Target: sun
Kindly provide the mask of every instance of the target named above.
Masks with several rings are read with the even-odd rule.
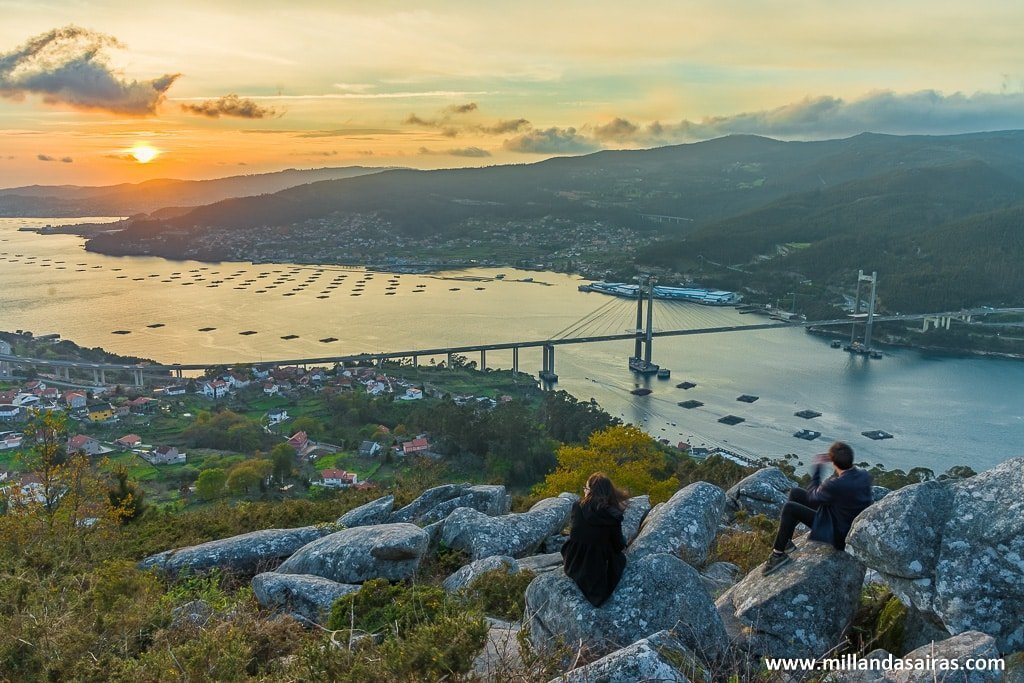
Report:
[[[160,151],[150,145],[143,143],[137,143],[133,148],[129,150],[129,154],[138,162],[144,164],[149,162],[156,158],[160,153]]]

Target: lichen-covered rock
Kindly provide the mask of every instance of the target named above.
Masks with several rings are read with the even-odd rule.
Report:
[[[508,622],[487,617],[488,631],[487,640],[483,649],[474,660],[470,669],[470,674],[476,677],[472,680],[490,681],[495,680],[530,680],[530,672],[524,660],[519,638],[522,625],[517,622]]]
[[[541,554],[528,556],[518,560],[518,563],[521,571],[529,571],[535,574],[539,574],[562,569],[564,560],[561,554],[557,552],[555,553]]]
[[[562,548],[568,540],[568,536],[564,534],[556,534],[546,538],[541,545],[539,549],[540,552],[545,554],[556,553],[560,553]]]
[[[778,518],[782,508],[788,500],[788,495],[791,488],[798,487],[797,483],[791,480],[777,467],[768,467],[759,470],[748,476],[730,488],[726,493],[728,510],[732,513],[742,510],[754,515],[761,514],[773,519]]]
[[[446,484],[428,489],[406,506],[392,513],[389,518],[389,523],[408,522],[415,522],[424,514],[443,502],[459,497],[469,488],[469,484]]]
[[[549,683],[635,683],[639,681],[656,681],[660,683],[687,683],[706,680],[706,673],[698,658],[669,631],[663,630],[614,652],[585,666],[573,670],[553,680]]]
[[[348,528],[386,523],[392,511],[394,500],[394,495],[388,495],[355,508],[341,516],[337,521],[338,525]]]
[[[678,491],[665,503],[655,507],[647,516],[636,539],[631,543],[626,552],[630,559],[638,559],[651,554],[666,553],[674,554],[694,566],[702,566],[717,532],[719,519],[724,508],[726,497],[721,488],[705,482],[695,482]]]
[[[701,572],[701,577],[703,582],[709,593],[713,596],[717,596],[737,583],[742,576],[743,572],[741,568],[733,563],[725,562],[715,562],[704,568]]]
[[[1024,647],[1024,495],[1024,458],[1016,458],[968,479],[915,484],[892,492],[858,517],[847,540],[849,551],[877,571],[900,599],[940,622],[950,634],[980,631],[994,636],[1001,651],[1010,652]]]
[[[419,516],[415,521],[420,524],[428,524],[443,520],[453,511],[460,507],[472,508],[489,516],[496,516],[508,514],[511,506],[511,498],[503,485],[477,485],[466,488],[463,494],[455,498],[440,503]]]
[[[847,553],[834,550],[830,545],[813,543],[801,550],[789,565],[768,576],[763,576],[759,567],[717,599],[716,605],[731,639],[742,649],[755,656],[804,658],[821,656],[839,643],[845,630],[852,620],[858,606],[865,569],[861,563]]]
[[[176,574],[186,569],[196,574],[214,569],[250,576],[260,572],[272,570],[301,547],[335,531],[335,527],[327,525],[285,529],[265,529],[188,547],[162,552],[142,560],[138,565],[142,569],[155,569],[171,574]]]
[[[561,530],[567,523],[573,501],[565,496],[541,500],[526,512],[492,517],[471,508],[458,508],[446,518],[442,532],[442,542],[449,548],[465,551],[475,560],[494,555],[506,555],[518,558],[534,553],[547,537]]]
[[[309,574],[326,578],[341,583],[359,583],[376,578],[392,580],[404,580],[414,575],[427,548],[428,534],[411,523],[390,524],[365,526],[339,531],[304,546],[280,566],[276,571],[288,574]]]
[[[517,574],[520,569],[518,561],[514,558],[507,556],[490,556],[464,566],[446,578],[441,585],[449,594],[469,585],[475,579],[482,574],[497,570],[503,570],[510,574]]]
[[[544,650],[559,639],[571,644],[581,643],[592,652],[606,653],[626,646],[661,630],[672,630],[682,642],[705,660],[716,660],[726,649],[728,641],[721,619],[696,570],[675,556],[661,553],[629,560],[617,588],[606,602],[595,608],[583,595],[574,582],[559,571],[542,574],[533,580],[526,591],[526,610],[531,639],[535,647]]]
[[[647,495],[632,497],[628,500],[623,514],[622,529],[623,535],[627,544],[631,543],[638,535],[642,524],[651,510],[650,497]]]
[[[892,658],[883,652],[873,656],[883,662],[891,662],[892,666],[870,674],[858,672],[839,673],[827,678],[832,683],[998,683],[1004,680],[1002,671],[993,667],[979,666],[979,661],[985,660],[994,661],[1000,657],[994,638],[981,632],[968,631],[953,637],[928,644],[909,653],[903,658]],[[930,668],[921,666],[932,661],[936,666]]]
[[[882,486],[874,485],[872,488],[872,502],[877,502],[883,498],[890,493],[891,493],[891,489]]]
[[[281,610],[307,621],[325,625],[333,603],[340,597],[359,590],[360,586],[351,584],[343,584],[319,576],[296,574],[284,574],[276,572],[266,572],[256,575],[252,580],[251,584],[256,601],[264,608]]]

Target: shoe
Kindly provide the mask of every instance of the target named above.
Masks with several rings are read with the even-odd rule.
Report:
[[[785,551],[788,553],[796,552],[798,549],[794,542],[792,541],[787,542],[787,543]]]
[[[775,572],[782,567],[788,564],[792,561],[788,554],[772,552],[770,556],[765,562],[762,569],[762,575],[767,576]]]

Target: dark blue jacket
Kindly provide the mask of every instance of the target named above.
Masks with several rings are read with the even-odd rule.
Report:
[[[866,471],[852,466],[841,475],[835,475],[822,482],[821,477],[823,464],[815,466],[811,484],[807,488],[809,500],[816,506],[815,516],[810,535],[811,540],[829,543],[841,551],[845,548],[845,540],[855,518],[872,503],[872,479]]]

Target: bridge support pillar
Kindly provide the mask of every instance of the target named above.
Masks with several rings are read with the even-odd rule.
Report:
[[[105,385],[106,384],[105,375],[105,371],[104,369],[100,369],[100,383]]]
[[[418,366],[418,356],[414,355],[412,357],[412,367],[417,368]]]
[[[481,349],[480,354],[480,361],[479,370],[483,372],[487,370],[486,359],[486,351]]]
[[[542,368],[539,374],[542,380],[550,383],[557,382],[557,376],[555,372],[555,346],[546,343],[542,348]]]
[[[951,317],[946,317],[945,322],[945,330],[949,330],[951,326],[952,317],[950,316]]]
[[[94,368],[93,371],[93,383],[95,384],[99,384],[99,372],[98,370]]]
[[[518,374],[519,370],[519,347],[512,347],[512,369],[514,374]]]
[[[448,352],[447,355],[447,362],[446,364],[448,369],[451,370],[453,367],[453,358],[454,356],[452,352]]]
[[[144,387],[142,372],[141,370],[133,370],[134,385],[137,387]]]

